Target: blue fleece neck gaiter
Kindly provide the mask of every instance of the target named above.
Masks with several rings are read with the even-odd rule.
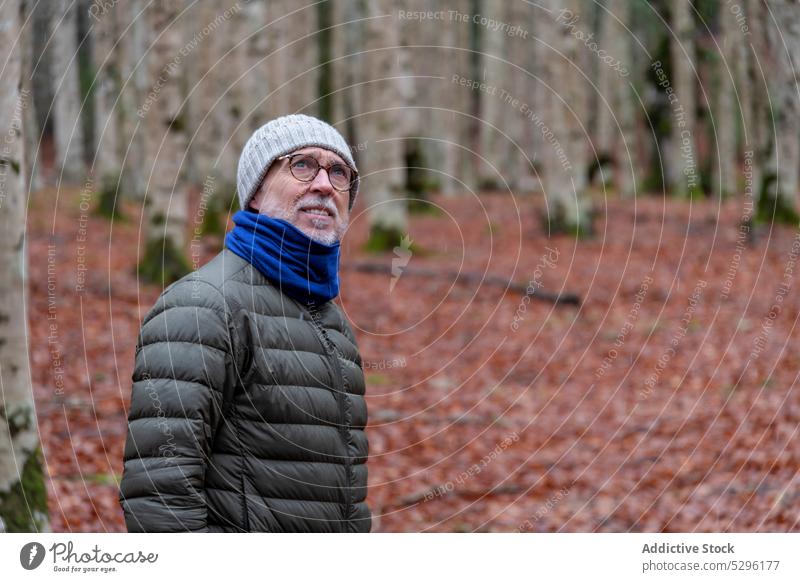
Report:
[[[232,215],[235,226],[226,236],[225,241],[227,248],[250,263],[285,294],[305,304],[321,304],[335,298],[339,292],[338,272],[340,251],[340,242],[329,245],[315,241],[289,222],[254,212],[241,210]]]

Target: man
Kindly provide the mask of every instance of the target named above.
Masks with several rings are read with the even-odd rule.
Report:
[[[364,430],[367,420],[364,377],[354,334],[333,299],[338,293],[339,241],[345,231],[359,185],[357,170],[346,141],[332,126],[304,114],[277,118],[257,130],[245,145],[238,164],[237,187],[242,210],[233,215],[235,226],[227,235],[225,249],[210,262],[167,288],[143,321],[137,347],[120,497],[128,531],[269,532],[369,532],[372,517],[366,502],[368,445]]]

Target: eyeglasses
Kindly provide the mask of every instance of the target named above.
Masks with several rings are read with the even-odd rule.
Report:
[[[323,167],[316,158],[309,154],[300,153],[302,154],[287,154],[276,159],[278,160],[289,159],[289,165],[290,171],[294,178],[302,182],[310,182],[314,180],[319,172],[320,168],[325,168],[332,187],[338,191],[342,192],[346,192],[350,190],[354,179],[354,172],[347,165],[337,162]]]

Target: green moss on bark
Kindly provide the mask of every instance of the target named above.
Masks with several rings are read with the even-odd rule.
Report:
[[[14,484],[9,491],[0,493],[0,532],[4,531],[10,533],[43,532],[49,530],[49,522],[47,506],[47,497],[41,458],[41,451],[39,447],[28,458],[24,465],[20,481]]]
[[[774,174],[769,174],[764,177],[761,187],[755,214],[755,221],[758,223],[768,223],[797,225],[800,221],[800,216],[794,207],[787,202],[786,197],[780,195],[774,187],[775,182],[777,178]]]
[[[142,280],[148,283],[167,285],[179,279],[191,271],[189,263],[185,256],[175,245],[171,239],[153,239],[146,244],[142,259],[138,266],[138,273]]]
[[[549,214],[543,212],[542,219],[542,226],[547,236],[566,235],[580,239],[587,239],[594,236],[593,220],[595,212],[591,209],[587,211],[581,212],[579,216],[567,216],[563,208],[553,208]]]
[[[396,228],[376,225],[371,228],[368,240],[364,247],[366,251],[376,253],[390,251],[396,247],[401,245],[401,242],[405,234],[402,230]]]
[[[99,194],[98,203],[95,209],[95,213],[112,221],[125,219],[124,218],[119,202],[122,198],[119,194],[119,188],[120,181],[119,176],[106,176],[103,177]]]

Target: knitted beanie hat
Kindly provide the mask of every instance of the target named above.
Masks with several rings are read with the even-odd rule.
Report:
[[[339,132],[332,126],[319,119],[301,114],[293,114],[274,119],[256,130],[246,143],[239,158],[237,176],[237,190],[241,209],[245,210],[261,184],[269,168],[275,159],[301,148],[315,146],[327,149],[339,155],[355,174],[350,194],[349,208],[352,209],[358,191],[359,179],[356,166],[347,143]]]

